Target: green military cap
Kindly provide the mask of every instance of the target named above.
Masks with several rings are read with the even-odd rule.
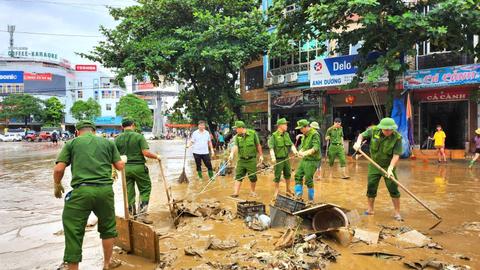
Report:
[[[392,130],[396,130],[398,128],[397,124],[396,124],[394,119],[390,118],[386,117],[388,118],[383,118],[377,126],[379,129]]]
[[[300,119],[302,120],[297,121],[297,127],[294,129],[300,129],[304,127],[307,127],[309,124],[308,120],[304,119]]]
[[[77,131],[78,130],[79,130],[83,128],[89,127],[95,129],[96,129],[96,128],[95,124],[91,121],[86,120],[82,120],[78,122],[77,123],[75,127]]]
[[[242,121],[235,121],[235,124],[233,128],[243,128],[245,127],[245,123]]]
[[[276,124],[279,125],[286,124],[289,122],[285,119],[287,118],[281,118],[277,120]]]
[[[320,129],[318,122],[315,121],[310,123],[310,127],[311,127],[317,130]]]
[[[123,127],[130,126],[133,124],[134,124],[134,120],[132,118],[128,117],[124,117],[123,119],[122,117],[122,125]]]

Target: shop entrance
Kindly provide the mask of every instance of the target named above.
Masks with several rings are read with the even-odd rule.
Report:
[[[358,134],[366,130],[369,126],[378,124],[379,120],[373,106],[357,106],[353,107],[334,107],[334,118],[339,116],[342,120],[343,129],[344,133],[344,138],[347,140],[355,140]],[[381,106],[383,112],[384,110],[384,106]]]
[[[468,101],[457,101],[455,102],[423,103],[420,106],[420,115],[421,121],[420,125],[421,137],[423,141],[429,136],[433,136],[437,124],[440,124],[446,134],[446,148],[451,149],[464,149],[467,140],[468,118]]]

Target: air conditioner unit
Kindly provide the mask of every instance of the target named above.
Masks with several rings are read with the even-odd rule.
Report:
[[[286,75],[286,81],[289,82],[296,82],[298,79],[298,74],[297,72],[293,72]]]
[[[271,76],[270,78],[266,78],[264,85],[267,86],[271,86],[273,83],[273,79]]]
[[[295,12],[301,8],[295,4],[291,4],[291,5],[286,6],[283,10],[282,12],[284,16],[285,17],[294,12]]]
[[[274,76],[273,83],[276,84],[281,84],[285,82],[285,76],[283,75],[277,75],[279,76]]]

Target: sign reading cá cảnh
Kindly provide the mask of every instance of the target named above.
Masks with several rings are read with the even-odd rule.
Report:
[[[451,86],[457,85],[476,84],[480,83],[480,64],[470,64],[472,65],[467,65],[448,67],[411,71],[405,72],[404,87],[406,89],[416,89]]]

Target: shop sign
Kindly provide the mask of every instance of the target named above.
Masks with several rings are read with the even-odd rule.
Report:
[[[450,101],[461,100],[465,100],[469,98],[469,94],[467,90],[463,91],[439,91],[423,93],[424,92],[417,93],[414,95],[418,95],[418,99],[422,101]]]
[[[88,64],[84,64],[80,65],[75,65],[75,69],[76,71],[89,72],[93,72],[97,71],[97,67],[96,65]]]
[[[24,80],[27,81],[52,81],[52,77],[53,77],[51,73],[24,73]]]
[[[331,86],[344,85],[350,83],[355,76],[358,68],[353,64],[358,55],[347,55],[349,56],[344,56],[320,59],[314,60],[310,62],[310,87],[320,87]]]
[[[24,47],[19,47],[13,50],[13,56],[16,57],[24,57],[39,58],[43,58],[53,60],[58,60],[58,54],[52,52],[40,51],[29,51],[28,48]]]
[[[436,87],[440,87],[480,83],[480,64],[474,64],[470,65],[467,65],[437,68],[406,72],[404,82],[404,89],[416,89]]]
[[[272,103],[274,106],[282,108],[292,108],[300,102],[302,101],[303,95],[301,92],[299,94],[291,95],[281,95],[273,98]]]
[[[23,71],[0,71],[0,83],[23,83],[24,79],[24,76]]]

